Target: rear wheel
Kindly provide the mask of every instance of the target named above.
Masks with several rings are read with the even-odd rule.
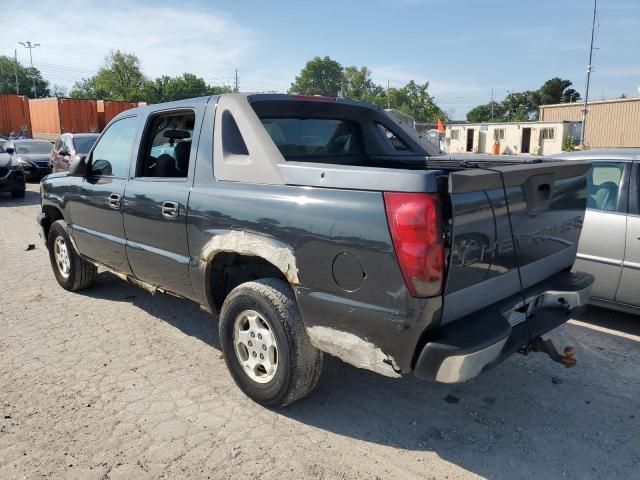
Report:
[[[52,224],[48,237],[48,245],[50,260],[54,274],[59,284],[68,291],[75,291],[87,288],[93,284],[97,277],[97,267],[78,255],[73,247],[67,231],[66,224],[61,219]]]
[[[226,298],[221,310],[219,322],[220,340],[226,364],[235,382],[245,394],[260,404],[270,407],[282,407],[292,403],[310,393],[319,381],[322,365],[322,353],[312,346],[306,333],[294,295],[289,285],[279,279],[265,279],[242,284],[234,289]]]

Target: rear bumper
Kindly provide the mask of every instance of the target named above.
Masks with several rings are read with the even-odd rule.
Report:
[[[526,303],[523,305],[521,294],[514,295],[493,306],[460,319],[443,327],[435,338],[425,345],[417,360],[414,371],[418,378],[432,380],[444,383],[454,383],[461,382],[474,378],[484,370],[500,362],[526,344],[533,338],[543,335],[565,322],[573,315],[580,313],[586,306],[589,300],[591,288],[594,278],[586,273],[564,271],[525,290]],[[525,309],[529,318],[525,322]]]

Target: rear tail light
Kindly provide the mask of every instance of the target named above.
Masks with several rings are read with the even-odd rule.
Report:
[[[406,193],[384,192],[384,198],[387,217],[395,251],[407,286],[413,296],[432,296],[441,294],[444,274],[444,249],[440,221],[440,204],[438,195],[425,193]]]

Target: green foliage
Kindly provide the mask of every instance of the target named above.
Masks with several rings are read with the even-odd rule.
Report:
[[[568,152],[572,151],[574,150],[576,145],[574,137],[572,135],[568,135],[563,142],[562,146],[562,150]]]
[[[391,88],[386,91],[381,90],[380,94],[375,97],[371,103],[373,103],[384,108],[390,108],[398,110],[413,117],[416,121],[435,121],[439,118],[446,122],[447,117],[443,110],[439,108],[428,92],[429,83],[419,84],[411,80],[404,87],[398,88]]]
[[[360,68],[353,66],[345,67],[342,76],[342,86],[341,90],[344,97],[366,101],[372,103],[375,99],[384,93],[384,89],[380,86],[374,83],[372,79],[370,70],[364,66]]]
[[[580,100],[580,93],[571,87],[573,82],[555,77],[545,82],[538,90],[509,93],[502,102],[494,102],[494,121],[498,122],[515,121],[530,121],[537,120],[540,105],[573,102]],[[491,103],[480,105],[469,111],[467,115],[467,121],[478,123],[491,121]]]
[[[500,121],[505,115],[505,109],[502,103],[495,102],[477,106],[467,113],[467,121],[474,123],[480,123],[494,121]],[[493,115],[492,112],[492,106],[493,108]]]
[[[110,52],[105,59],[105,64],[95,76],[75,83],[70,93],[73,98],[104,98],[134,102],[142,100],[142,89],[146,80],[141,70],[139,58],[135,55],[118,50]]]
[[[164,76],[151,80],[147,80],[142,90],[142,98],[149,103],[157,103],[173,101],[209,95],[218,95],[224,93],[231,93],[231,87],[225,86],[220,87],[207,85],[203,78],[190,73],[186,73],[176,77]]]
[[[290,87],[289,92],[307,95],[316,95],[337,96],[341,89],[342,85],[343,68],[341,64],[327,56],[323,58],[317,57],[307,62],[305,66]]]
[[[49,82],[43,79],[40,72],[37,68],[26,67],[19,63],[17,65],[19,93],[22,95],[26,95],[30,98],[34,98],[33,85],[33,80],[35,80],[36,92],[38,98],[47,97],[50,95]],[[0,93],[16,93],[16,64],[14,59],[8,56],[0,55]]]
[[[72,98],[93,99],[111,99],[109,92],[101,90],[98,88],[95,82],[95,76],[90,78],[81,80],[76,82],[69,92],[69,96]]]
[[[70,96],[76,98],[126,100],[124,101],[145,101],[149,103],[160,103],[214,94],[229,93],[232,88],[225,86],[209,86],[202,78],[190,73],[184,73],[180,76],[173,77],[164,75],[153,80],[146,78],[141,70],[139,59],[133,54],[124,53],[120,51],[110,52],[105,60],[105,64],[95,76],[76,82],[70,92]]]
[[[538,96],[538,105],[543,105],[561,103],[568,103],[580,100],[580,93],[570,87],[573,85],[571,81],[562,79],[558,77],[554,77],[544,83],[537,92]]]
[[[428,92],[428,82],[421,84],[411,81],[401,88],[391,88],[387,90],[372,80],[370,70],[366,67],[349,66],[344,68],[336,61],[328,57],[316,57],[307,63],[291,86],[288,92],[312,95],[323,95],[336,96],[340,91],[343,97],[375,104],[383,108],[392,108],[412,116],[419,121],[435,121],[439,118],[446,121],[446,114],[437,106]]]

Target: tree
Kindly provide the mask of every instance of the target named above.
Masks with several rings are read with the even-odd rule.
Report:
[[[26,95],[30,98],[34,98],[33,85],[35,79],[36,92],[38,98],[47,97],[50,95],[49,86],[49,82],[43,79],[40,71],[36,68],[26,67],[19,63],[16,64],[15,60],[11,57],[0,55],[0,93],[16,93],[16,68],[18,75],[19,94]]]
[[[536,120],[538,115],[538,109],[539,105],[537,92],[531,91],[525,91],[523,92],[513,92],[508,95],[502,103],[502,106],[504,110],[503,120],[510,121],[529,121]]]
[[[290,87],[289,93],[295,93],[309,95],[316,95],[337,96],[341,89],[343,70],[341,64],[327,56],[323,58],[316,57],[307,63]]]
[[[67,88],[61,85],[56,84],[55,83],[51,89],[51,95],[58,98],[66,97],[68,92]]]
[[[494,102],[494,121],[528,121],[537,120],[539,112],[539,106],[549,104],[575,102],[580,99],[580,93],[571,87],[573,82],[555,77],[545,82],[539,89],[534,91],[510,92],[501,103]],[[490,121],[491,102],[474,108],[467,113],[467,120],[471,122],[483,122]]]
[[[344,68],[342,79],[342,85],[341,89],[343,97],[364,101],[371,103],[379,96],[383,94],[384,90],[381,86],[375,84],[371,78],[371,73],[369,69],[364,66],[360,68],[353,66]]]
[[[115,50],[111,52],[105,59],[105,64],[95,76],[76,83],[72,89],[71,95],[77,98],[105,98],[135,102],[141,100],[142,92],[146,79],[141,70],[140,61],[136,55]]]
[[[384,90],[374,98],[372,103],[384,108],[390,108],[398,110],[411,116],[418,121],[435,121],[439,118],[446,121],[447,117],[443,110],[439,108],[428,92],[429,81],[419,85],[415,81],[411,80],[403,87]]]
[[[538,105],[544,105],[551,104],[576,102],[581,98],[579,92],[572,88],[569,88],[574,84],[569,80],[565,80],[558,77],[554,77],[543,84],[536,93],[540,96],[537,100]]]
[[[143,100],[149,103],[158,103],[178,100],[208,95],[218,95],[224,93],[229,93],[233,90],[227,86],[213,86],[207,85],[204,79],[190,73],[185,73],[180,76],[175,77],[165,76],[159,77],[154,80],[147,80],[142,89],[141,96]]]
[[[504,109],[501,103],[494,101],[487,104],[480,105],[471,110],[467,114],[467,121],[474,123],[478,123],[494,121],[501,121],[504,116]]]
[[[84,78],[80,81],[76,81],[74,85],[69,92],[69,96],[73,98],[92,99],[100,99],[109,98],[109,93],[98,88],[95,82],[95,77],[91,77],[89,78]]]

